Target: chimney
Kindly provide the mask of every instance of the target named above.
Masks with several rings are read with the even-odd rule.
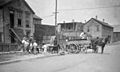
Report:
[[[62,22],[65,23],[65,21]]]
[[[103,19],[103,23],[105,20],[106,19]]]
[[[98,16],[96,14],[96,19],[98,19]]]
[[[72,22],[74,22],[74,19],[72,19]]]

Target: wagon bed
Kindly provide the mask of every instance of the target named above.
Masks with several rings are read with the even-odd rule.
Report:
[[[75,44],[90,44],[92,42],[89,40],[78,40],[74,41],[69,41],[68,40],[67,45],[73,44],[77,45]]]

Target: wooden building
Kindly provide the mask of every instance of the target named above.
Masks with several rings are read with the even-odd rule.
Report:
[[[84,32],[87,32],[85,33],[92,34],[90,35],[94,38],[98,37],[103,38],[109,36],[110,36],[110,40],[112,43],[113,37],[113,27],[109,25],[109,24],[104,21],[104,18],[103,21],[97,20],[99,19],[91,18],[90,20],[85,23],[84,28]]]
[[[65,22],[63,23],[59,23],[58,26],[61,26],[59,27],[60,31],[59,34],[60,34],[69,38],[69,39],[73,39],[79,37],[81,32],[83,31],[83,26],[84,24],[80,22],[73,22],[75,21],[66,23]]]
[[[50,25],[36,24],[35,25],[35,30],[34,37],[38,44],[39,43],[49,43],[50,40],[52,36],[55,36],[55,26]]]
[[[5,43],[15,43],[19,41],[21,41],[21,40],[25,35],[28,36],[28,37],[33,35],[34,31],[33,16],[35,14],[34,12],[25,0],[0,0],[0,42]]]

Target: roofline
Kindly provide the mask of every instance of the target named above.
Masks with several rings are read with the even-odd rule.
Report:
[[[34,15],[35,13],[25,0],[22,0],[32,12]],[[8,4],[12,3],[13,1],[14,0],[10,1],[9,2],[4,4],[0,6],[0,10],[2,8]]]
[[[115,27],[109,26],[109,25],[104,25],[104,24],[100,23],[101,25],[104,25],[104,26],[110,27],[110,28],[114,28]],[[89,21],[92,20],[92,19],[97,20],[95,18],[92,18],[85,23],[86,25]],[[98,20],[99,21],[99,20]],[[99,22],[98,22],[99,23]],[[105,22],[104,22],[105,23]]]
[[[37,18],[33,17],[34,19],[38,19],[43,20],[42,18]]]
[[[36,15],[34,15],[33,18],[36,19],[43,20],[43,19]],[[38,17],[35,17],[36,16]]]
[[[113,31],[113,33],[120,33],[120,31]]]
[[[54,25],[47,25],[39,24],[35,24],[37,25],[48,26],[56,26]]]
[[[13,2],[11,1],[8,2],[0,6],[0,9],[7,5],[8,4]]]
[[[25,0],[23,0],[28,7],[32,12],[34,15],[35,13],[29,5]]]
[[[58,23],[59,26],[59,24],[63,24],[74,23],[80,23],[85,24],[81,22],[66,22],[64,23]]]

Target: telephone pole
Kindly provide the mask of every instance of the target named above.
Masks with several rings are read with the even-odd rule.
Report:
[[[57,40],[57,44],[58,44],[58,40],[57,27],[57,0],[55,0],[55,35]]]

